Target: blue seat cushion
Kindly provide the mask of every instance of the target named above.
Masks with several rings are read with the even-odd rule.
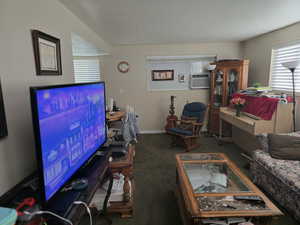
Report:
[[[196,118],[197,122],[202,123],[204,119],[206,110],[206,105],[202,103],[198,102],[193,102],[185,105],[183,111],[182,116],[187,117],[189,117]]]
[[[170,128],[166,130],[173,133],[175,133],[183,135],[191,136],[193,135],[192,131],[188,130],[184,130],[179,128]]]

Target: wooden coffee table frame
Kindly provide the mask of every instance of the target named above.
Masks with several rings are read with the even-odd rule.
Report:
[[[184,205],[184,210],[188,214],[190,218],[198,219],[203,218],[228,217],[267,217],[280,216],[284,214],[250,181],[250,179],[243,174],[232,161],[229,160],[225,154],[219,153],[186,153],[184,154],[176,154],[177,174],[177,193],[180,199]],[[247,192],[237,192],[215,193],[207,193],[195,194],[193,190],[192,186],[186,173],[183,167],[184,163],[194,163],[198,164],[205,163],[225,163],[231,169],[234,174],[238,176],[243,183],[248,187],[249,191]],[[249,210],[215,211],[201,211],[201,208],[198,203],[196,198],[200,196],[211,196],[215,197],[220,196],[242,196],[240,195],[255,196],[260,196],[264,200],[266,205],[268,209],[264,210]],[[206,154],[215,155],[222,158],[221,160],[181,160],[179,156],[186,155],[190,155],[193,154]]]

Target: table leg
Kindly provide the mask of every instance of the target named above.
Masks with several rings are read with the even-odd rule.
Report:
[[[222,120],[220,117],[219,122],[219,140],[221,140],[222,136]]]

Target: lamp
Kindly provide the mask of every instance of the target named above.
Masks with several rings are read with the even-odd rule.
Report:
[[[293,131],[295,132],[296,119],[295,116],[295,107],[296,103],[295,94],[295,84],[294,73],[297,67],[300,66],[300,60],[294,60],[296,61],[285,62],[281,64],[284,67],[290,70],[292,74],[292,78],[293,92],[293,112],[292,110],[293,118]]]

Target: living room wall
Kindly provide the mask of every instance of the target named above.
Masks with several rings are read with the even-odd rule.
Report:
[[[186,102],[198,101],[207,103],[209,94],[208,89],[196,90],[170,91],[149,91],[147,88],[147,79],[146,56],[172,56],[195,55],[218,55],[218,59],[231,58],[239,58],[241,54],[240,42],[227,42],[225,43],[210,43],[188,44],[145,45],[132,45],[114,46],[110,55],[105,58],[103,70],[104,70],[104,80],[106,81],[107,93],[107,98],[114,97],[118,106],[124,107],[128,104],[132,105],[140,116],[139,121],[141,131],[148,132],[158,132],[163,130],[168,113],[171,94],[176,96],[175,104],[176,110],[176,115],[180,115],[183,107]],[[130,71],[124,75],[117,71],[117,63],[124,60],[128,61],[130,65]]]
[[[272,48],[273,48],[279,45],[286,44],[297,41],[300,41],[300,23],[297,23],[290,26],[268,33],[246,41],[242,43],[244,52],[244,58],[250,59],[249,78],[249,86],[255,82],[259,82],[264,85],[268,85],[269,81],[270,70],[270,66],[272,53]],[[297,122],[296,127],[300,130],[300,117],[299,112],[297,118]],[[299,103],[296,112],[300,111],[300,105]],[[300,98],[298,97],[297,101],[300,102]]]
[[[287,27],[250,39],[246,41],[242,42],[243,47],[243,51],[244,57],[250,60],[249,77],[249,85],[255,82],[259,82],[264,85],[268,85],[269,81],[270,66],[272,53],[272,48],[282,44],[287,44],[296,41],[300,41],[300,22]]]
[[[0,195],[19,182],[26,176],[35,170],[36,166],[33,133],[31,118],[29,91],[29,86],[51,84],[70,83],[74,82],[73,75],[72,50],[71,41],[71,33],[74,32],[93,44],[106,52],[110,52],[110,46],[104,42],[101,38],[56,0],[28,0],[24,1],[16,0],[1,0],[0,7],[0,69],[1,67],[0,75],[2,84],[4,99],[8,128],[8,137],[0,140]],[[63,76],[36,76],[30,29],[38,29],[61,39],[62,66]]]

